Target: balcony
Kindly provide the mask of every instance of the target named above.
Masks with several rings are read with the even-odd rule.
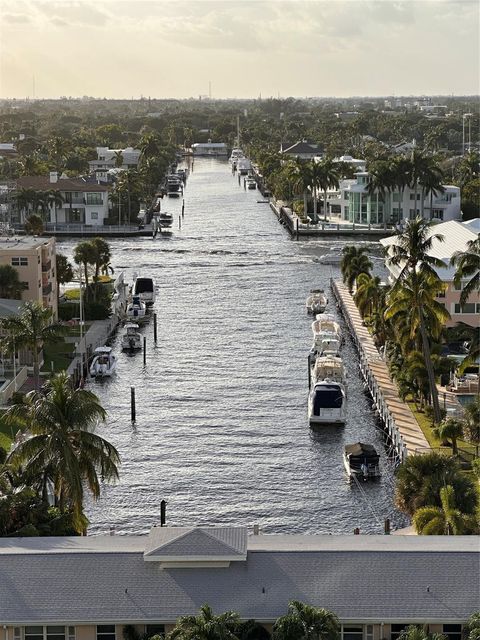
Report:
[[[42,295],[44,296],[48,296],[52,291],[52,284],[51,282],[42,287]]]
[[[51,266],[52,266],[51,260],[46,261],[48,262],[42,263],[42,272],[45,273],[49,272],[51,270]]]

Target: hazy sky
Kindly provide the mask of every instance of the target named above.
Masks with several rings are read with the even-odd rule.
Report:
[[[80,96],[113,97],[188,97],[208,93],[211,80],[212,97],[323,96],[439,94],[479,94],[479,4],[478,0],[173,0],[0,0],[0,98],[33,96],[33,76],[36,97]]]

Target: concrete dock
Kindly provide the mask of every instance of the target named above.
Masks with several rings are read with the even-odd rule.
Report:
[[[373,339],[365,326],[351,294],[343,283],[331,280],[331,287],[347,324],[360,357],[360,368],[373,400],[390,438],[394,449],[400,460],[404,461],[408,454],[428,450],[430,446],[408,405],[399,398],[397,386],[390,376],[387,365],[375,346]]]

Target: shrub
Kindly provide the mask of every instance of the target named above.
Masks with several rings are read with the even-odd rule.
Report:
[[[69,321],[74,318],[78,318],[80,313],[79,308],[79,303],[63,303],[58,305],[58,314],[59,320],[65,321]]]

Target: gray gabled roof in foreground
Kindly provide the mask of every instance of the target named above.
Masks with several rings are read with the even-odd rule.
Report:
[[[149,537],[108,537],[86,539],[74,544],[73,538],[47,539],[0,540],[0,623],[87,623],[173,621],[180,615],[195,613],[207,601],[216,612],[232,609],[238,611],[242,618],[255,618],[261,621],[271,621],[284,614],[289,600],[296,599],[333,610],[344,621],[454,622],[466,620],[480,603],[478,538],[457,537],[445,538],[405,536],[256,536],[249,538],[247,561],[234,562],[227,568],[204,568],[162,569],[158,562],[146,562],[142,556]],[[109,542],[107,551],[100,539]]]

